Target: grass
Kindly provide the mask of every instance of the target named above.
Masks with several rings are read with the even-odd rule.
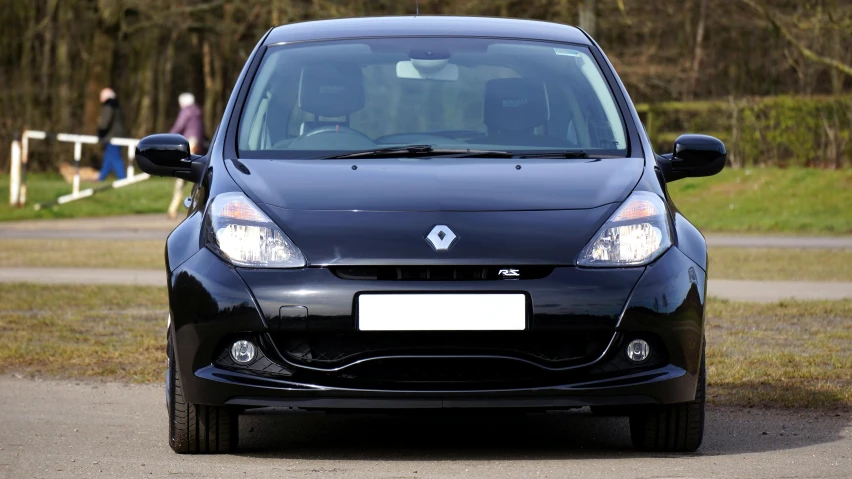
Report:
[[[672,183],[669,187],[669,192],[678,208],[700,229],[706,232],[717,231],[753,233],[830,234],[852,233],[852,170],[831,171],[815,169],[793,168],[789,169],[763,168],[757,169],[726,169],[714,177],[685,179]]]
[[[159,288],[84,286],[47,286],[12,284],[0,289],[0,372],[67,378],[96,378],[143,383],[161,381],[165,365],[164,336],[167,301],[165,289]],[[774,304],[737,303],[711,300],[707,318],[709,401],[716,405],[839,408],[852,407],[852,304],[852,300],[824,302],[785,302]]]
[[[794,249],[725,248],[709,248],[709,274],[711,279],[776,280],[816,281],[852,281],[852,250]]]
[[[168,311],[166,289],[153,287],[101,286],[61,286],[4,284],[0,291],[0,372],[16,372],[65,378],[80,378],[93,377],[134,382],[152,382],[162,379],[165,361],[165,330]]]
[[[72,267],[160,269],[164,268],[164,240],[124,240],[120,241],[102,240],[27,239],[0,239],[0,267]]]
[[[60,196],[71,193],[71,185],[67,183],[57,174],[29,174],[27,182],[27,207],[19,208],[10,206],[7,201],[0,202],[0,221],[52,218],[96,217],[148,213],[165,213],[171,198],[174,180],[165,178],[154,178],[128,186],[95,194],[91,197],[51,208],[36,211],[33,207],[36,203],[51,201]],[[0,192],[9,192],[9,175],[0,175]],[[82,183],[81,189],[101,186],[101,183]]]
[[[852,300],[812,302],[783,302],[770,305],[713,300],[708,305],[707,336],[708,398],[712,404],[747,406],[818,407],[832,407],[849,408],[852,402]]]

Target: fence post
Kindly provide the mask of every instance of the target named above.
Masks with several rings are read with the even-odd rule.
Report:
[[[21,163],[20,184],[18,198],[18,206],[22,207],[25,206],[27,198],[27,174],[28,152],[29,137],[27,129],[22,133],[21,148]]]
[[[134,177],[135,169],[134,165],[135,161],[135,145],[128,145],[128,158],[127,177],[130,178]]]
[[[72,188],[72,194],[76,196],[79,192],[80,180],[79,170],[80,166],[82,144],[79,141],[75,142],[74,151],[75,171],[73,179]]]
[[[11,147],[10,183],[10,206],[18,206],[21,178],[21,143],[19,139],[16,135],[12,142]]]

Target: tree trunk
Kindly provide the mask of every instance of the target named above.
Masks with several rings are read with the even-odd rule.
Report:
[[[841,59],[841,61],[847,60],[843,58],[844,51],[843,42],[843,31],[839,28],[833,28],[830,40],[832,55],[833,57]],[[832,93],[837,94],[843,93],[843,87],[846,76],[840,71],[836,69],[830,69],[829,72],[832,90]]]
[[[582,4],[579,6],[578,23],[579,27],[585,31],[591,36],[594,37],[596,33],[596,0],[582,0]]]
[[[35,31],[35,9],[30,9],[28,13],[28,25],[22,46],[20,86],[20,93],[23,99],[24,123],[21,127],[28,129],[35,129],[39,127],[33,124],[34,120],[34,103],[32,82],[33,78],[33,72],[32,74]]]
[[[169,37],[168,44],[162,62],[159,78],[159,85],[157,93],[158,102],[157,107],[157,112],[156,131],[168,131],[172,125],[173,119],[169,114],[171,109],[170,106],[175,100],[172,90],[173,80],[173,73],[175,50],[175,43],[177,39],[177,35],[173,33]]]
[[[688,101],[693,99],[699,74],[703,52],[703,40],[705,28],[705,22],[708,5],[708,0],[699,0],[699,9],[697,27],[696,27],[692,66],[689,75],[685,95],[685,99]]]
[[[209,39],[205,36],[202,42],[203,66],[205,92],[204,105],[204,110],[203,112],[205,124],[208,128],[215,128],[215,123],[213,123],[214,116],[215,94],[216,96],[215,88],[214,69],[213,62],[214,62]]]
[[[112,74],[116,45],[116,32],[120,14],[118,0],[98,0],[98,25],[94,28],[86,88],[86,94],[83,121],[83,128],[90,132],[95,132],[100,108],[99,93],[101,89],[112,86]],[[115,87],[116,92],[121,99],[122,89]]]
[[[70,22],[73,20],[71,6],[66,2],[60,2],[57,14],[57,22],[59,35],[55,43],[56,58],[54,79],[56,86],[56,100],[54,104],[54,124],[57,130],[68,131],[71,125],[71,86],[73,81],[70,64],[69,53]]]
[[[280,5],[279,0],[270,0],[271,6],[271,16],[272,26],[276,26],[281,24],[281,17],[280,12],[281,8]]]
[[[153,95],[154,97],[155,81],[156,63],[159,52],[155,49],[145,49],[149,51],[143,53],[139,53],[147,55],[138,74],[138,83],[137,88],[138,100],[136,113],[132,128],[133,133],[137,137],[143,137],[153,132],[154,128]],[[148,35],[153,39],[144,43],[156,45],[156,35]]]
[[[42,26],[43,30],[40,75],[40,87],[38,95],[38,100],[40,105],[47,106],[49,103],[51,88],[51,68],[53,64],[51,52],[53,47],[55,27],[54,16],[57,6],[57,0],[48,0]],[[44,116],[47,121],[52,120],[49,114]],[[51,129],[52,125],[46,124],[44,128]]]

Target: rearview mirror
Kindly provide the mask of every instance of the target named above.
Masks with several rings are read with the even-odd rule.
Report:
[[[193,182],[199,182],[203,174],[204,163],[194,160],[201,157],[191,154],[188,140],[180,134],[154,134],[141,139],[136,147],[135,156],[141,170],[150,175],[181,178]]]
[[[457,81],[459,77],[459,71],[457,65],[449,63],[446,59],[430,60],[415,59],[410,61],[401,61],[397,63],[397,77],[401,79],[424,80],[429,80],[451,82]]]
[[[666,181],[669,182],[688,177],[698,177],[711,176],[718,173],[724,168],[727,156],[726,149],[722,141],[711,136],[696,134],[684,134],[676,139],[672,154],[661,155],[658,159],[658,163]]]

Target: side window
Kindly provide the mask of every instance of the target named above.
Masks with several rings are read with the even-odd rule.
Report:
[[[239,132],[239,143],[252,150],[260,150],[268,147],[269,141],[266,125],[266,116],[269,102],[268,85],[276,69],[266,64],[271,60],[267,56],[260,66],[259,73],[253,81],[242,117],[244,119],[251,119],[247,122],[241,120]]]

